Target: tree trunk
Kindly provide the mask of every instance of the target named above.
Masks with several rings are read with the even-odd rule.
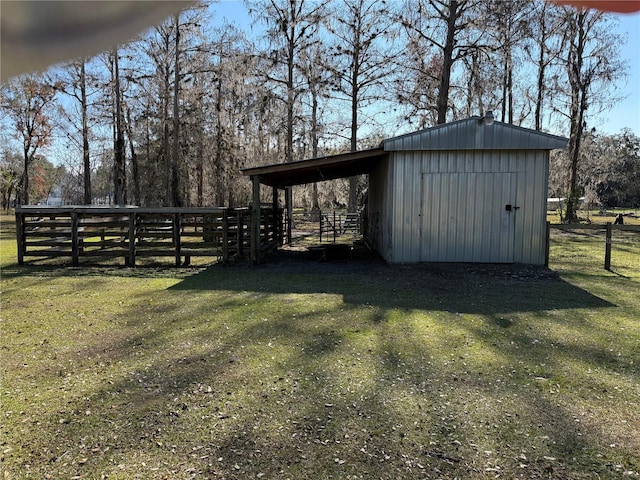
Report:
[[[512,49],[512,19],[511,17],[512,11],[508,8],[505,23],[505,30],[503,39],[504,45],[504,60],[503,67],[502,90],[502,98],[501,121],[507,123],[513,124],[513,72]]]
[[[222,93],[222,78],[217,78],[217,89],[216,110],[217,120],[216,143],[216,151],[214,163],[216,178],[215,187],[216,185],[215,193],[216,197],[215,202],[217,206],[223,206],[225,197],[224,193],[224,177],[223,154],[223,128],[221,114],[222,116],[222,101],[221,97]]]
[[[30,162],[29,147],[25,145],[24,152],[24,166],[23,173],[21,181],[22,195],[22,202],[25,206],[29,204],[29,174],[28,176]]]
[[[455,44],[456,23],[458,16],[458,0],[451,0],[449,4],[449,10],[447,18],[447,29],[446,42],[443,51],[443,60],[441,80],[439,86],[437,102],[437,123],[440,124],[446,123],[450,83],[451,71],[453,63],[453,52]]]
[[[565,221],[569,223],[579,222],[578,213],[580,192],[577,185],[578,173],[578,167],[580,156],[581,143],[584,126],[584,114],[586,110],[586,90],[576,91],[572,97],[570,137],[568,145],[568,154],[570,162],[570,171],[568,192],[565,216]]]
[[[155,192],[149,192],[147,185],[156,185],[157,175],[160,170],[158,154],[156,155],[151,165],[151,171],[150,180],[145,180],[144,194],[141,188],[141,195],[144,195],[144,202],[141,198],[141,205],[149,205],[151,202],[154,206],[159,199],[155,196]],[[147,113],[145,123],[145,160],[147,163],[151,162],[151,136],[149,115]],[[149,103],[146,107],[147,112],[149,111]],[[148,199],[154,199],[150,202]]]
[[[537,91],[535,107],[535,130],[542,130],[542,118],[546,88],[545,82],[546,74],[546,68],[548,64],[547,53],[547,43],[550,35],[548,30],[549,26],[548,21],[554,22],[556,20],[547,20],[548,11],[546,2],[542,2],[540,11],[538,15],[538,27],[539,29],[537,42],[539,47],[537,66]]]
[[[288,45],[287,67],[288,69],[286,87],[287,85],[287,132],[285,158],[286,162],[293,162],[293,135],[294,113],[294,103],[295,99],[294,84],[295,50],[294,40],[296,34],[295,25],[292,21],[290,29],[290,37]]]
[[[287,132],[285,157],[287,162],[293,162],[293,139],[294,107],[295,100],[294,81],[295,52],[296,24],[292,20],[289,32],[290,36],[288,46],[288,56],[287,97]],[[291,235],[291,230],[293,227],[293,186],[286,187],[289,195],[285,195],[288,225],[287,231],[289,232],[288,238],[290,241]],[[294,10],[295,6],[295,2],[291,2],[291,19],[296,18]]]
[[[164,190],[162,198],[162,202],[165,207],[171,205],[171,161],[169,149],[169,108],[170,86],[169,68],[168,62],[163,65],[164,70],[163,74],[162,101],[163,128],[162,141],[163,169],[163,182]],[[168,51],[169,40],[167,38],[166,42]]]
[[[507,82],[508,62],[506,54],[505,56],[502,68],[503,72],[502,73],[502,91],[501,114],[501,121],[506,123],[507,113]]]
[[[513,125],[513,67],[511,58],[511,54],[509,52],[509,66],[507,78],[507,92],[508,112],[508,123]]]
[[[131,165],[133,180],[133,188],[134,204],[141,205],[141,193],[139,171],[139,166],[137,154],[134,145],[131,124],[131,112],[127,107],[126,112],[126,124],[125,122],[131,157]]]
[[[318,127],[318,98],[317,85],[314,84],[311,89],[312,99],[311,133],[312,151],[312,158],[318,158],[318,144],[319,140]],[[311,211],[312,215],[312,219],[319,218],[319,213],[320,211],[318,197],[318,189],[317,182],[314,182],[312,186],[312,206]]]
[[[202,207],[204,203],[203,190],[204,178],[204,171],[203,167],[204,157],[203,150],[202,133],[200,133],[197,145],[196,162],[196,183],[197,195],[196,201],[198,207]]]
[[[350,151],[354,153],[357,149],[358,117],[359,87],[360,63],[360,42],[354,42],[353,57],[353,68],[351,78],[351,124]],[[350,213],[355,213],[357,209],[357,186],[358,176],[349,177],[349,189],[347,211]],[[355,30],[360,31],[361,26],[358,23]]]
[[[124,141],[122,127],[121,94],[120,90],[119,71],[118,48],[113,51],[114,57],[114,110],[115,120],[114,153],[114,203],[118,205],[123,205],[126,203],[125,184],[125,176],[126,174],[124,148]]]
[[[582,77],[583,64],[586,40],[586,34],[583,25],[587,14],[581,11],[576,13],[571,25],[569,60],[567,64],[568,76],[571,92],[570,129],[570,134],[568,146],[568,153],[570,164],[569,180],[565,219],[569,223],[578,222],[577,212],[579,201],[579,193],[577,183],[577,176],[581,142],[583,131],[584,114],[586,110],[588,84]]]
[[[82,128],[83,155],[84,193],[83,200],[85,205],[90,205],[92,201],[91,174],[90,156],[88,134],[88,119],[86,89],[86,79],[85,60],[82,58],[80,65],[80,82],[81,104]]]
[[[544,32],[544,21],[541,21],[542,37],[540,40],[540,48],[538,61],[537,90],[537,95],[535,109],[535,130],[541,130],[541,121],[543,104],[543,100],[545,89],[545,55],[544,55],[546,36],[546,32]],[[545,9],[543,9],[542,14],[545,15]]]
[[[182,206],[183,203],[180,188],[180,174],[179,143],[179,129],[180,125],[179,116],[179,105],[178,98],[179,94],[180,74],[179,57],[180,53],[179,48],[180,33],[179,28],[179,14],[174,14],[175,30],[175,52],[174,75],[173,110],[173,131],[172,154],[172,188],[173,206]]]

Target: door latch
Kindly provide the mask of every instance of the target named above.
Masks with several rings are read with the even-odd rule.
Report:
[[[512,212],[510,211],[515,211],[521,208],[518,206],[513,205],[509,204],[506,204],[505,207],[505,211]]]

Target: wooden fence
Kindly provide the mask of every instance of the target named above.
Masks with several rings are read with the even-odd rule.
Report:
[[[244,258],[250,250],[252,213],[250,208],[233,209],[217,208],[159,208],[117,207],[56,207],[22,206],[16,208],[16,226],[18,250],[18,263],[23,265],[25,257],[70,257],[73,265],[79,265],[82,258],[112,258],[123,257],[127,266],[135,266],[137,259],[143,257],[174,257],[176,265],[188,265],[192,257],[213,257],[225,262],[233,258]],[[262,208],[260,235],[260,243],[263,250],[277,241],[277,223],[281,218],[269,208]]]
[[[546,248],[545,266],[549,266],[550,231],[552,228],[565,231],[570,230],[593,230],[603,232],[605,236],[604,249],[605,247],[604,263],[604,267],[607,271],[611,269],[611,262],[613,239],[613,230],[636,232],[640,233],[640,225],[623,225],[613,224],[609,222],[603,225],[591,224],[552,224],[547,221]]]

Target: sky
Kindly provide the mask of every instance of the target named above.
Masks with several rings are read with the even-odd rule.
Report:
[[[617,133],[623,128],[631,128],[636,135],[640,135],[640,12],[633,14],[619,14],[620,33],[627,35],[627,41],[621,50],[621,56],[629,63],[629,76],[622,89],[622,93],[626,98],[610,111],[604,113],[601,117],[603,124],[599,129],[606,133]]]
[[[632,14],[616,14],[619,20],[618,32],[628,39],[621,49],[621,57],[628,62],[628,79],[618,82],[619,93],[625,98],[611,109],[602,113],[597,117],[591,118],[589,128],[595,127],[598,132],[609,134],[619,133],[623,128],[630,128],[635,134],[640,136],[640,12]],[[241,0],[221,0],[211,7],[215,13],[214,24],[221,24],[226,22],[234,24],[243,30],[250,31],[252,22]]]

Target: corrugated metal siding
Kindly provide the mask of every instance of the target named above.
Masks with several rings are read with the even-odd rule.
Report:
[[[420,209],[420,183],[413,181],[416,177],[420,178],[421,170],[420,152],[404,152],[391,154],[392,164],[391,169],[395,178],[393,197],[390,214],[392,222],[392,251],[389,262],[420,262],[419,253],[406,246],[415,244],[419,233],[420,219],[419,215]],[[403,160],[396,160],[400,156]],[[413,179],[407,183],[406,179]]]
[[[562,137],[519,127],[509,124],[497,122],[489,126],[481,124],[479,118],[472,118],[442,125],[382,141],[385,151],[434,150],[547,150],[565,148],[568,140]]]
[[[394,184],[393,180],[393,176],[390,171],[390,163],[388,157],[378,163],[374,170],[369,175],[368,212],[368,235],[374,246],[386,261],[390,261],[392,226],[389,212],[391,193]]]
[[[518,192],[517,204],[522,207],[517,212],[516,232],[523,232],[516,237],[514,262],[519,263],[544,264],[546,233],[546,201],[548,182],[548,151],[531,151],[524,153],[525,171],[518,176],[524,188],[520,188]]]
[[[394,181],[389,193],[391,232],[387,248],[390,253],[382,256],[388,261],[397,263],[426,261],[465,262],[508,262],[542,264],[544,260],[548,151],[440,151],[422,152],[392,152],[389,172]],[[504,211],[507,203],[521,208],[511,213]]]

